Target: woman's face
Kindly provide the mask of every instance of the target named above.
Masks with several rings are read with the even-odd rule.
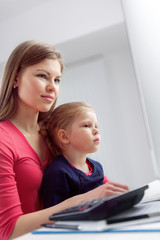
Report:
[[[46,59],[40,63],[30,66],[21,71],[20,72],[17,77],[15,81],[15,84],[18,88],[18,100],[19,106],[21,106],[35,110],[37,112],[45,112],[49,111],[49,110],[57,98],[59,91],[59,86],[61,75],[61,67],[59,61],[56,59]]]

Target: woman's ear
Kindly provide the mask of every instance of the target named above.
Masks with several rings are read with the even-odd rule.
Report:
[[[69,139],[67,135],[67,131],[63,129],[61,129],[59,130],[57,136],[58,134],[58,139],[59,139],[61,143],[68,144],[69,143]]]
[[[18,74],[17,74],[14,81],[13,88],[19,87],[18,86],[18,78],[19,78]]]

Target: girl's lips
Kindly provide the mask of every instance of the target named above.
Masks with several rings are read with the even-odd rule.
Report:
[[[92,142],[99,143],[100,143],[100,139],[98,138],[96,139]]]

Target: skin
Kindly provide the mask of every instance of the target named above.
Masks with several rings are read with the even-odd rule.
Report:
[[[36,151],[42,161],[45,161],[46,157],[45,152],[45,144],[42,138],[39,134],[39,126],[37,122],[38,118],[39,111],[43,112],[47,112],[56,99],[58,95],[59,89],[59,82],[61,75],[60,65],[58,60],[51,59],[47,59],[40,63],[26,68],[21,71],[17,76],[15,80],[14,84],[18,89],[18,107],[15,115],[10,120],[24,135],[33,149]],[[16,223],[11,235],[9,239],[15,238],[39,228],[45,223],[49,223],[49,216],[57,212],[76,205],[89,200],[93,199],[122,193],[128,190],[128,186],[110,182],[107,183],[87,193],[72,197],[57,205],[53,207],[39,211],[33,213],[25,214],[19,217]]]
[[[18,89],[18,107],[15,115],[10,121],[22,132],[32,147],[38,154],[42,162],[46,160],[45,150],[45,146],[44,142],[42,138],[39,134],[39,126],[37,122],[38,118],[39,111],[43,112],[47,112],[57,98],[59,91],[59,85],[61,74],[60,65],[58,60],[48,59],[40,63],[26,68],[20,72],[15,80],[15,84]]]
[[[88,166],[86,163],[86,156],[88,153],[92,153],[97,151],[100,143],[100,136],[98,128],[97,118],[95,113],[92,109],[86,108],[83,113],[82,113],[75,117],[75,118],[68,130],[61,130],[59,131],[63,132],[63,137],[65,136],[65,140],[64,144],[65,144],[64,150],[65,149],[63,154],[70,163],[82,171],[87,172],[89,171]],[[63,138],[62,140],[63,143]]]

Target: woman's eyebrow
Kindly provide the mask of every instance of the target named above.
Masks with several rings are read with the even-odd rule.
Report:
[[[50,72],[49,72],[44,69],[36,69],[36,71],[42,71],[48,74],[49,76],[50,74]]]
[[[49,72],[44,69],[36,69],[36,71],[42,71],[49,75],[50,76],[51,75],[50,72]],[[56,77],[60,78],[63,77],[61,76],[63,75],[60,75]]]

